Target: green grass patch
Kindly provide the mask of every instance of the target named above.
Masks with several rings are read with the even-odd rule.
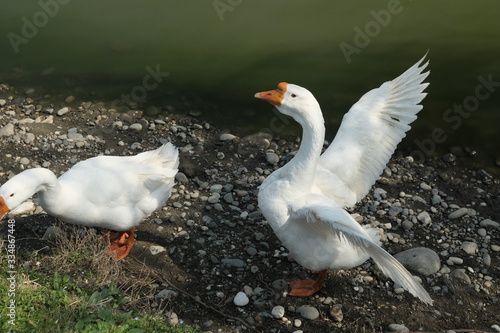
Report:
[[[89,239],[76,239],[78,245],[74,245],[75,237],[59,242],[52,255],[37,257],[28,252],[17,253],[15,270],[10,270],[6,251],[2,248],[0,280],[0,332],[73,333],[79,332],[120,333],[165,332],[178,333],[187,333],[198,332],[198,328],[185,325],[171,325],[163,313],[153,313],[136,307],[137,302],[118,288],[116,281],[123,282],[123,276],[119,265],[105,253],[105,245],[95,249],[83,246],[90,240],[95,245],[92,235]],[[61,248],[61,244],[72,244],[78,248]],[[12,311],[12,303],[15,307]]]

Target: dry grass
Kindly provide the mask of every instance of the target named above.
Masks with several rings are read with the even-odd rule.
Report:
[[[74,278],[83,282],[87,279],[92,279],[93,283],[98,285],[107,284],[111,281],[118,281],[122,273],[122,265],[107,253],[107,243],[100,234],[96,233],[94,229],[83,229],[79,227],[62,224],[58,227],[61,232],[56,232],[55,236],[51,241],[53,244],[53,253],[40,259],[39,270],[46,271],[57,272],[70,275]]]
[[[165,304],[158,304],[154,296],[156,289],[154,285],[156,279],[147,268],[139,263],[135,263],[131,257],[124,260],[131,261],[125,265],[123,260],[118,261],[109,255],[107,251],[109,243],[101,234],[93,229],[82,229],[82,227],[69,225],[61,223],[58,227],[63,232],[58,232],[52,241],[53,253],[40,258],[40,270],[56,272],[70,275],[77,284],[90,284],[99,286],[108,285],[112,282],[127,296],[131,307],[147,311],[153,308],[166,308]]]

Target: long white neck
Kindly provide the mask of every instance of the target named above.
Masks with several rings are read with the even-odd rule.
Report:
[[[325,132],[324,120],[318,103],[310,106],[305,118],[295,119],[301,124],[303,131],[301,145],[295,157],[281,169],[284,175],[289,178],[291,185],[302,189],[309,188],[314,182],[315,172],[324,142]]]
[[[2,186],[2,194],[8,202],[8,206],[13,209],[36,193],[38,193],[42,207],[45,209],[44,201],[58,200],[60,192],[60,186],[57,178],[53,172],[44,168],[33,168],[22,172],[12,178]],[[10,197],[9,192],[16,193]]]

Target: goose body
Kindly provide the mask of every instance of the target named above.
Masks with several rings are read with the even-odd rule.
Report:
[[[162,207],[170,196],[179,162],[177,149],[172,144],[168,143],[155,150],[143,152],[134,156],[98,156],[78,163],[58,178],[52,171],[44,168],[35,168],[26,170],[13,177],[0,187],[0,217],[4,216],[34,194],[38,194],[40,204],[47,213],[69,223],[102,228],[120,232],[131,230],[156,210]]]
[[[410,128],[409,124],[417,118],[416,114],[422,109],[419,104],[426,94],[422,91],[429,85],[423,82],[429,72],[422,73],[427,65],[422,59],[398,77],[365,94],[344,117],[335,139],[322,155],[325,132],[324,121],[319,104],[308,90],[299,86],[282,82],[278,85],[278,89],[259,93],[254,96],[276,106],[279,111],[294,118],[303,128],[302,142],[298,151],[292,160],[266,178],[260,188],[258,196],[259,207],[275,233],[296,261],[305,268],[322,272],[318,280],[293,281],[291,295],[302,296],[311,295],[322,287],[326,269],[347,269],[360,265],[370,257],[375,261],[384,273],[411,293],[430,305],[432,300],[427,292],[397,260],[379,246],[380,236],[375,228],[360,226],[344,208],[353,205],[364,197],[381,174],[398,144]]]

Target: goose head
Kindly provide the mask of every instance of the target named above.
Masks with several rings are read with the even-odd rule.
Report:
[[[254,96],[268,102],[276,107],[280,113],[293,117],[298,122],[302,125],[315,119],[322,119],[320,107],[317,101],[311,92],[304,88],[294,84],[290,84],[285,82],[278,83],[278,89],[256,93]]]
[[[9,212],[13,210],[29,198],[40,189],[43,184],[43,177],[46,173],[50,175],[51,172],[42,168],[35,168],[26,170],[18,174],[3,184],[0,188],[0,220],[2,220]]]

